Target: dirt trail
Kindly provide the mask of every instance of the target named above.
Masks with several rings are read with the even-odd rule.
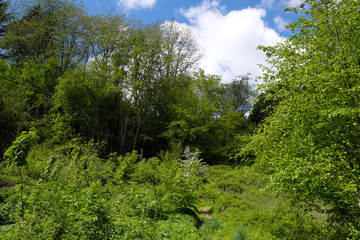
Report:
[[[205,207],[200,210],[200,213],[204,214],[205,218],[208,219],[212,219],[212,218],[211,214],[210,216],[212,208],[211,206],[207,206],[209,207]]]

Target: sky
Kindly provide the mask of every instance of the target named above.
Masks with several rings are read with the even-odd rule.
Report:
[[[215,74],[221,76],[224,82],[229,82],[237,76],[250,73],[253,79],[261,75],[261,70],[258,65],[265,64],[266,56],[262,51],[256,48],[260,45],[268,46],[274,45],[281,40],[290,36],[290,32],[283,27],[289,23],[296,21],[298,17],[294,13],[284,12],[284,8],[296,6],[301,3],[301,0],[84,0],[83,3],[88,9],[90,14],[95,14],[112,9],[121,14],[125,13],[129,16],[134,16],[145,23],[160,23],[167,20],[174,20],[180,23],[189,25],[193,31],[196,40],[204,56],[200,63],[200,67],[204,69],[207,74]]]

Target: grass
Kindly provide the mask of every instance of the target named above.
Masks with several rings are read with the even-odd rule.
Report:
[[[256,165],[241,167],[236,167],[223,165],[213,166],[208,168],[207,177],[208,180],[201,190],[199,204],[200,208],[207,206],[211,207],[212,211],[211,216],[219,222],[217,230],[209,232],[209,239],[299,239],[308,236],[308,239],[315,239],[321,236],[321,227],[323,222],[314,220],[309,216],[290,204],[285,198],[278,198],[268,189],[266,189],[266,180],[262,174],[256,171]],[[211,227],[216,224],[203,222]]]

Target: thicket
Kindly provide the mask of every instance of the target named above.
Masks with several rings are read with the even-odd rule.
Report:
[[[23,167],[23,180],[18,180],[16,168],[3,168],[0,174],[3,184],[16,184],[4,187],[1,193],[1,239],[179,239],[283,239],[297,239],[300,234],[309,238],[325,236],[321,227],[326,225],[323,216],[314,216],[292,207],[286,200],[277,199],[269,192],[258,192],[264,185],[265,178],[252,167],[236,167],[223,165],[209,166],[202,161],[197,150],[192,150],[188,147],[183,151],[180,145],[173,146],[171,150],[161,152],[158,157],[143,158],[136,151],[124,155],[112,154],[106,158],[99,158],[98,149],[102,147],[92,141],[85,144],[79,139],[55,148],[47,144],[38,145],[29,152],[27,165]]]

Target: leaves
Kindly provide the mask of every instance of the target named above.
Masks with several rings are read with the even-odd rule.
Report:
[[[14,165],[18,167],[23,166],[27,164],[26,158],[29,151],[31,147],[35,145],[37,143],[38,137],[36,134],[35,130],[31,130],[27,132],[22,132],[20,136],[16,138],[16,139],[12,144],[6,151],[3,156],[10,162]]]
[[[359,86],[360,55],[356,49],[360,47],[358,39],[349,29],[358,30],[360,26],[359,1],[315,1],[309,0],[307,8],[300,8],[303,14],[296,23],[290,25],[294,36],[274,47],[262,48],[268,55],[268,61],[273,67],[266,69],[263,89],[268,91],[277,102],[277,106],[272,111],[271,115],[267,117],[257,133],[253,138],[252,145],[256,152],[258,159],[272,175],[273,186],[292,195],[296,203],[307,203],[310,209],[324,209],[333,216],[332,221],[347,226],[350,232],[351,226],[359,229],[360,225],[358,210],[359,197],[356,190],[360,184],[358,176],[359,170],[359,148],[358,141],[360,132],[358,128],[360,103],[358,97],[353,94]]]

